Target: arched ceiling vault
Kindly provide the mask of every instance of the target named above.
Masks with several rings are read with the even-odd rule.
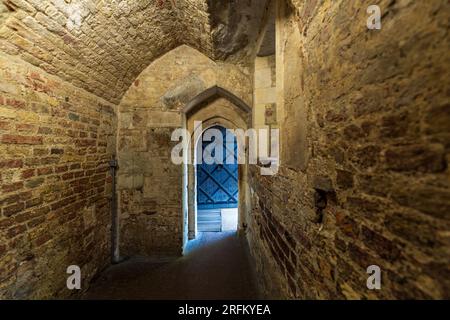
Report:
[[[0,50],[9,54],[18,55],[27,61],[41,68],[112,102],[117,103],[137,76],[154,60],[169,51],[183,44],[188,45],[200,51],[214,60],[225,60],[239,63],[245,60],[251,50],[248,49],[255,41],[264,10],[261,0],[249,0],[243,1],[231,0],[37,0],[0,0]]]

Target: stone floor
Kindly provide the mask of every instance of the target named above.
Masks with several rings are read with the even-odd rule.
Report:
[[[225,232],[221,233],[201,233],[198,238],[188,244],[185,255],[177,259],[156,260],[147,258],[133,258],[121,264],[109,267],[93,284],[83,299],[153,299],[157,300],[164,299],[184,300],[203,299],[257,299],[258,295],[245,244],[235,232]]]

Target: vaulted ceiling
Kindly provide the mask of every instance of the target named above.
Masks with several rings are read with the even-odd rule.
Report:
[[[213,59],[240,62],[244,61],[251,53],[250,47],[255,43],[264,13],[265,0],[77,0],[2,0],[0,7],[0,50],[9,54],[18,55],[27,61],[41,68],[112,102],[118,102],[135,78],[156,58],[182,44],[189,45]]]

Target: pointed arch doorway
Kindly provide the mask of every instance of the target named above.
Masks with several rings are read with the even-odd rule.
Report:
[[[215,86],[206,90],[191,100],[184,108],[184,124],[193,139],[191,141],[191,158],[194,164],[184,166],[183,185],[183,226],[184,234],[183,241],[184,247],[191,240],[196,239],[199,232],[198,228],[197,185],[197,168],[195,159],[197,155],[197,142],[206,129],[217,126],[232,130],[241,129],[246,130],[251,127],[252,113],[251,108],[241,99],[229,91],[220,87]],[[250,191],[248,185],[248,164],[238,164],[238,192],[236,196],[238,199],[238,216],[237,229],[238,233],[244,232],[247,225],[246,221],[247,211],[250,209],[249,198]],[[195,122],[201,122],[200,128]]]

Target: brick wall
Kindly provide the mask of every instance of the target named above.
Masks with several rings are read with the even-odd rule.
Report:
[[[446,1],[428,1],[378,1],[384,14],[382,31],[369,31],[366,27],[366,10],[371,1],[296,1],[297,7],[280,24],[283,36],[278,54],[284,61],[283,111],[282,128],[282,168],[276,177],[260,177],[258,168],[252,168],[253,218],[250,222],[249,240],[266,296],[321,299],[398,298],[447,298],[450,291],[449,274],[450,184],[448,164],[450,157],[449,137],[450,111],[447,89],[449,64],[446,42],[449,12]],[[374,263],[382,268],[382,291],[369,291],[366,286],[366,268]]]
[[[66,270],[69,265],[78,265],[82,268],[83,289],[87,288],[91,277],[109,263],[110,190],[111,186],[108,162],[115,149],[114,133],[116,125],[114,106],[102,99],[73,86],[17,58],[0,53],[0,278],[0,298],[41,298],[66,297],[72,294],[66,288]]]

